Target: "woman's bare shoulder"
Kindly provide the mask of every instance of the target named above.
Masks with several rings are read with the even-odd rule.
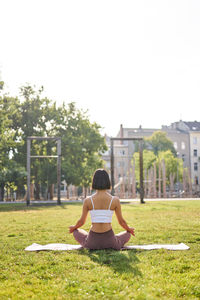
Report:
[[[117,196],[113,196],[113,201],[120,201],[119,197]]]
[[[120,201],[119,197],[115,196],[114,196],[112,201],[114,206],[115,206],[115,208],[119,206],[120,205]]]
[[[87,203],[91,202],[91,197],[89,196],[87,197],[82,201],[87,204]]]
[[[91,197],[90,196],[86,197],[83,201],[83,204],[88,207],[89,210],[92,205],[91,201]]]

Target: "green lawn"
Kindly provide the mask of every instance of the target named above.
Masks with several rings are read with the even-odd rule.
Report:
[[[0,205],[0,299],[110,299],[200,299],[200,201],[171,201],[167,202],[149,202],[143,205],[136,203],[122,205],[123,215],[130,225],[136,228],[136,237],[131,239],[129,244],[170,243],[178,243],[182,242],[190,246],[190,250],[184,251],[155,250],[149,251],[140,250],[120,251],[108,250],[94,251],[82,250],[70,252],[27,252],[23,249],[34,242],[42,244],[53,243],[68,243],[77,244],[72,235],[68,235],[68,226],[75,223],[81,212],[81,204],[69,204],[58,206],[47,206],[26,208],[24,204]],[[122,230],[114,217],[113,222],[113,229],[117,233]],[[90,217],[83,228],[88,230],[90,226]]]

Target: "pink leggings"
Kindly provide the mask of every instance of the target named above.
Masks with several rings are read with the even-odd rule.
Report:
[[[82,229],[76,229],[73,233],[74,237],[80,244],[82,246],[85,248],[94,250],[111,248],[113,249],[120,250],[124,245],[124,244],[128,242],[131,236],[132,235],[128,232],[122,232],[116,235],[114,233],[112,229],[106,232],[102,233],[97,233],[90,230],[89,233]]]

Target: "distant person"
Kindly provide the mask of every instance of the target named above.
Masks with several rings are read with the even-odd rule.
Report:
[[[91,249],[102,249],[111,248],[119,250],[130,240],[131,234],[134,236],[134,228],[128,226],[122,215],[120,202],[118,197],[114,197],[108,192],[111,186],[109,176],[107,172],[103,169],[99,169],[95,171],[93,178],[92,187],[97,192],[84,200],[82,211],[82,215],[75,225],[69,226],[69,232],[73,233],[74,237],[84,248]],[[119,223],[126,231],[115,235],[112,229],[111,223],[112,221],[112,217],[114,210],[117,217]],[[90,211],[92,224],[89,233],[82,229],[77,229],[84,225],[88,214]]]

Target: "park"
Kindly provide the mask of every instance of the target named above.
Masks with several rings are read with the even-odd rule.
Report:
[[[83,249],[70,251],[25,251],[26,248],[35,243],[42,245],[58,243],[62,244],[79,245],[69,233],[68,227],[76,222],[81,213],[84,197],[94,192],[91,188],[91,177],[95,169],[103,167],[102,153],[108,149],[104,139],[99,130],[100,126],[95,123],[91,123],[86,113],[76,107],[75,103],[56,107],[52,101],[42,97],[42,90],[37,91],[29,85],[21,88],[23,97],[21,103],[17,98],[4,95],[0,97],[2,121],[0,125],[1,141],[0,200],[0,268],[0,299],[159,299],[199,299],[200,295],[199,231],[200,201],[192,193],[191,182],[188,171],[183,168],[181,159],[176,157],[172,142],[159,132],[150,140],[146,141],[141,138],[132,138],[128,140],[136,145],[135,152],[130,161],[132,167],[127,174],[127,180],[117,182],[115,175],[117,169],[116,156],[112,147],[110,155],[111,169],[107,169],[111,177],[111,193],[120,197],[124,219],[135,228],[135,237],[131,237],[126,246],[163,245],[186,245],[187,249],[178,250],[158,249],[151,250],[137,249],[118,251],[112,249],[96,250]],[[121,231],[115,215],[111,224],[116,235]],[[178,195],[177,186],[184,188],[184,194],[174,199],[173,194]],[[68,189],[64,199],[60,189],[65,184]],[[90,217],[83,227],[87,232],[90,228]],[[154,143],[160,152],[154,154]],[[120,138],[114,138],[110,141],[120,142]]]
[[[148,201],[144,204],[133,202],[122,204],[123,213],[129,223],[133,224],[136,230],[135,237],[132,237],[128,244],[176,244],[183,242],[191,248],[185,251],[155,250],[148,251],[144,250],[131,250],[127,251],[103,250],[91,251],[87,250],[27,252],[23,250],[33,242],[42,244],[55,243],[64,243],[75,244],[73,236],[68,233],[68,226],[80,215],[82,203],[64,203],[60,205],[34,205],[27,207],[25,203],[9,204],[0,205],[0,225],[1,229],[0,238],[1,243],[0,264],[1,268],[0,279],[0,299],[7,299],[134,299],[199,299],[200,295],[200,264],[199,260],[200,242],[199,233],[200,201],[188,199],[175,201]],[[114,217],[113,222],[113,228],[116,233],[120,230],[118,223]],[[90,226],[90,220],[87,221],[84,227],[87,231]]]
[[[200,0],[165,0],[121,1],[67,0],[51,1],[27,0],[10,1],[2,0],[0,22],[1,33],[0,62],[0,300],[159,300],[200,300],[200,122],[199,118],[200,78]]]
[[[120,196],[123,215],[135,229],[135,237],[131,237],[127,245],[172,245],[185,244],[189,250],[177,250],[157,249],[153,250],[137,249],[118,251],[112,249],[94,250],[83,249],[70,251],[24,251],[27,247],[34,243],[43,245],[55,243],[79,245],[68,231],[69,225],[74,224],[81,213],[84,196],[94,193],[91,188],[91,176],[95,169],[104,166],[100,154],[107,150],[104,138],[99,134],[99,125],[90,122],[86,114],[77,108],[74,103],[58,108],[49,100],[42,98],[41,91],[36,91],[29,85],[22,88],[24,101],[18,103],[16,98],[4,96],[0,98],[2,106],[1,141],[1,164],[0,241],[1,252],[0,257],[0,299],[7,299],[164,299],[199,299],[200,295],[199,231],[200,205],[199,198],[191,197],[191,180],[185,176],[181,161],[173,152],[173,144],[162,135],[164,142],[157,140],[162,154],[161,158],[146,148],[142,138],[130,138],[131,142],[139,142],[139,148],[132,158],[132,168],[128,175],[128,180],[117,184],[114,174],[117,167],[114,152],[111,147],[111,169],[107,171],[111,174],[111,193]],[[61,197],[61,186],[64,181],[75,190],[74,197]],[[177,178],[179,186],[185,187],[185,194],[178,198],[172,197],[174,190],[177,195]],[[115,215],[111,226],[116,234],[121,231]],[[83,228],[88,231],[91,223],[89,217]],[[12,199],[15,192],[16,199]]]

